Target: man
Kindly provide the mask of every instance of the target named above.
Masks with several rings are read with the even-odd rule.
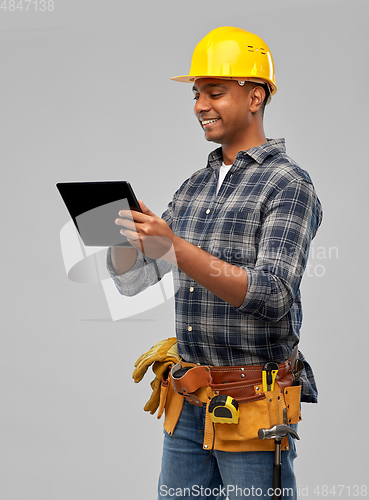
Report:
[[[168,382],[163,381],[161,406],[165,405],[166,417],[162,469],[159,484],[159,498],[226,498],[271,496],[274,442],[257,439],[257,429],[284,423],[294,425],[301,418],[299,414],[300,401],[317,402],[317,390],[310,366],[299,352],[304,369],[293,371],[302,317],[299,286],[306,265],[310,243],[321,222],[321,207],[309,175],[287,156],[283,139],[267,140],[263,126],[264,107],[276,90],[272,56],[265,42],[247,31],[231,27],[220,27],[211,32],[195,47],[190,74],[173,80],[192,82],[195,101],[194,111],[207,140],[221,145],[209,155],[207,166],[193,174],[177,191],[162,218],[155,215],[140,201],[142,213],[121,211],[116,222],[130,241],[132,249],[112,248],[108,255],[108,268],[122,294],[133,295],[158,281],[157,270],[162,275],[174,268],[178,271],[178,290],[175,297],[177,346],[185,374],[182,381],[206,367],[212,377],[195,390],[176,387],[175,367]],[[230,424],[220,420],[210,424],[209,403],[216,395],[226,392],[239,403],[239,415]],[[293,439],[285,438],[282,455],[282,484],[287,498],[296,498],[296,485],[292,463],[296,455]],[[276,362],[278,373],[269,371],[267,384],[265,363]]]

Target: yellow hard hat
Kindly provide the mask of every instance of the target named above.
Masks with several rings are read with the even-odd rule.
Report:
[[[232,79],[242,81],[267,82],[272,96],[276,93],[277,89],[275,82],[274,65],[272,55],[266,43],[258,36],[240,28],[226,26],[216,28],[206,35],[197,45],[193,53],[189,75],[173,77],[172,80],[184,82],[193,82],[199,78],[211,78]]]

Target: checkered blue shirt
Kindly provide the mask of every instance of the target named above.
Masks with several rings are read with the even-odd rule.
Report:
[[[176,326],[179,353],[185,361],[218,366],[262,364],[268,361],[283,362],[290,356],[294,346],[299,342],[302,312],[299,286],[307,261],[310,244],[321,222],[322,216],[321,206],[308,173],[300,168],[286,153],[284,139],[271,140],[260,146],[239,153],[216,194],[217,182],[223,152],[220,147],[209,155],[207,166],[196,172],[182,184],[162,216],[175,234],[232,265],[245,268],[248,279],[248,289],[242,305],[237,308],[228,304],[198,284],[177,268],[173,274],[179,288],[175,296]],[[140,254],[134,267],[126,274],[118,277],[113,271],[109,251],[107,266],[120,292],[125,295],[134,295],[159,280],[152,260]],[[301,379],[302,401],[317,402],[317,389],[310,365],[300,352],[305,368]],[[157,265],[162,275],[172,270],[167,262],[158,260]]]

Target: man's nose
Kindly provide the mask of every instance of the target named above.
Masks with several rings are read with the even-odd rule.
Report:
[[[196,115],[198,115],[204,112],[210,111],[211,107],[209,100],[204,96],[200,95],[197,99],[194,106],[194,111]]]

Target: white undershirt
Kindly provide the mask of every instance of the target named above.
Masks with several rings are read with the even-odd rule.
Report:
[[[217,187],[217,194],[219,190],[227,173],[230,169],[233,166],[231,165],[225,165],[223,161],[221,168],[220,166],[220,168]]]

